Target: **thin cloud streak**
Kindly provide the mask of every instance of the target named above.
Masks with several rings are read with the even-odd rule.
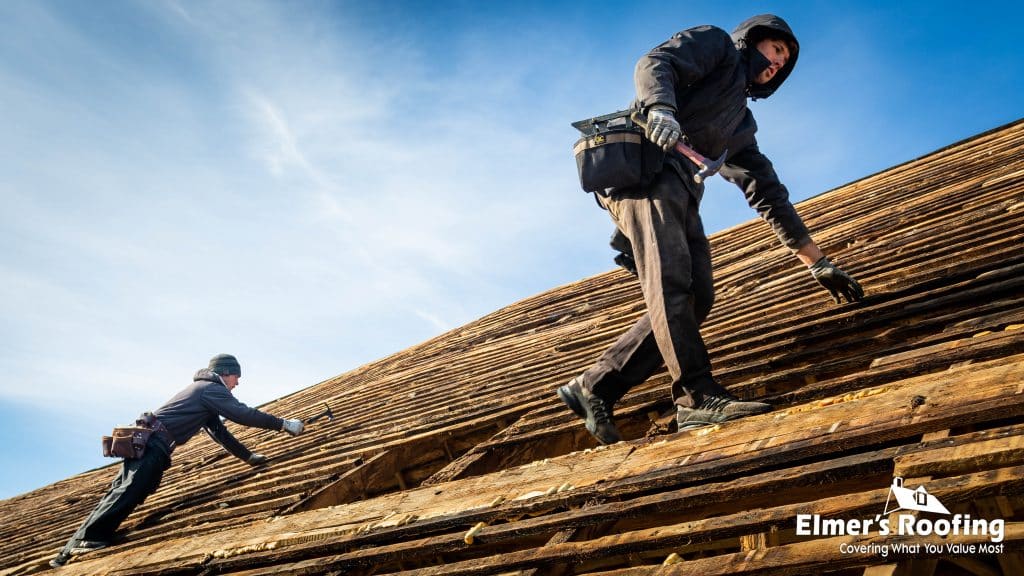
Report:
[[[0,216],[0,318],[0,367],[8,378],[0,386],[0,402],[8,415],[37,414],[90,439],[167,399],[214,353],[234,352],[248,368],[238,395],[246,403],[259,404],[390,354],[532,294],[610,269],[609,220],[576,183],[570,121],[623,108],[631,100],[635,58],[681,27],[711,22],[728,27],[761,8],[751,5],[690,4],[653,23],[645,15],[660,3],[482,5],[379,3],[177,2],[113,4],[0,2],[0,192],[6,209]],[[911,122],[923,83],[907,88],[916,69],[900,59],[898,27],[876,33],[885,12],[822,6],[813,12],[790,8],[786,16],[803,36],[800,66],[781,93],[754,108],[762,128],[758,137],[796,198],[805,197],[949,142],[949,123],[973,133],[994,126],[993,116],[960,116],[920,129],[930,116]],[[702,209],[708,232],[753,218],[736,187],[716,179],[708,188]],[[83,440],[82,451],[55,458],[49,481],[103,462]],[[615,46],[592,41],[595,22],[623,22]],[[1019,64],[995,58],[985,67],[1020,79]],[[73,422],[71,404],[88,408],[88,422]],[[938,65],[920,54],[916,66]],[[18,453],[0,464],[18,466]],[[915,19],[932,7],[920,4]]]
[[[161,219],[203,222],[204,229],[219,228],[217,213],[195,214],[195,200],[206,195],[208,205],[227,207],[233,200],[282,194],[296,200],[275,216],[287,225],[302,227],[302,234],[279,234],[275,244],[242,246],[253,231],[221,248],[186,239],[183,250],[168,250],[138,228],[119,231],[97,229],[92,242],[70,219],[53,240],[57,244],[89,252],[108,266],[128,266],[145,276],[129,281],[130,289],[108,285],[103,292],[123,294],[140,306],[157,308],[156,317],[175,325],[171,330],[154,329],[151,338],[164,333],[189,333],[186,318],[227,318],[280,307],[281,289],[217,287],[211,295],[184,284],[171,293],[153,284],[165,269],[217,276],[216,261],[233,261],[229,267],[245,270],[244,279],[256,286],[274,285],[274,273],[300,279],[286,288],[303,296],[289,300],[287,318],[271,322],[276,330],[297,330],[314,315],[333,317],[341,327],[389,305],[425,323],[411,338],[381,345],[382,354],[473,318],[472,307],[449,303],[448,288],[456,281],[467,283],[464,294],[488,294],[496,287],[486,269],[496,255],[515,250],[517,238],[539,236],[539,228],[558,216],[531,219],[515,197],[519,187],[497,180],[490,151],[466,150],[465,143],[503,132],[503,155],[521,162],[515,173],[529,172],[529,139],[507,129],[515,120],[497,117],[483,122],[450,105],[431,110],[428,121],[434,137],[409,140],[407,130],[378,131],[351,121],[352,111],[366,110],[363,97],[349,101],[337,96],[358,92],[354,87],[340,89],[346,73],[315,62],[306,67],[266,68],[257,58],[233,60],[224,55],[317,52],[300,37],[294,45],[260,45],[264,38],[289,38],[285,25],[271,20],[259,22],[248,16],[259,37],[231,34],[228,45],[218,45],[216,35],[206,35],[207,49],[223,58],[216,66],[224,70],[261,69],[260,84],[276,87],[266,94],[237,77],[220,87],[238,98],[237,116],[224,118],[228,130],[252,135],[248,147],[274,179],[261,181],[248,175],[238,180],[230,172],[244,166],[246,150],[228,149],[216,162],[228,160],[230,164],[202,163],[188,184],[195,192],[182,198],[160,197]],[[402,83],[408,93],[437,91],[437,78],[418,85],[398,76],[383,74],[359,83],[362,89],[387,95],[382,85]],[[77,384],[61,385],[62,379],[44,393],[26,392],[15,399],[43,404],[78,394]],[[148,165],[136,172],[128,162],[117,167],[120,181],[152,186]],[[83,364],[76,370],[100,372],[113,358],[97,350],[95,362]],[[447,85],[451,91],[473,97],[471,74]],[[99,315],[123,316],[128,310],[99,298]],[[124,215],[147,228],[153,219],[131,209]],[[271,224],[271,218],[241,208],[259,224]],[[328,91],[305,90],[326,76]],[[515,80],[503,83],[506,98],[514,97]],[[181,379],[167,374],[162,385],[172,388]],[[92,324],[89,320],[74,327],[74,333],[85,333]],[[86,317],[69,309],[70,322]],[[198,136],[167,134],[171,141]],[[280,390],[266,390],[265,400],[280,394]],[[347,166],[353,170],[342,177],[337,166]],[[413,133],[425,133],[412,117]],[[165,187],[157,185],[148,195],[155,197]],[[387,108],[389,100],[384,98],[374,107]],[[42,214],[46,211],[36,201],[29,202]],[[28,368],[27,378],[38,379]]]
[[[264,154],[264,158],[267,163],[269,171],[276,176],[280,176],[288,167],[294,165],[317,186],[324,186],[324,180],[311,165],[299,150],[287,123],[275,106],[266,97],[250,92],[249,97],[252,106],[256,109],[257,121],[263,128],[269,141],[269,148]]]

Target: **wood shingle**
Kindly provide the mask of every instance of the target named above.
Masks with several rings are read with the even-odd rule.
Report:
[[[202,437],[177,450],[160,489],[123,524],[124,542],[73,561],[54,574],[80,575],[521,574],[1023,574],[1024,528],[1024,119],[814,197],[797,206],[817,242],[831,259],[860,280],[869,296],[861,303],[836,306],[759,220],[712,235],[717,304],[702,330],[719,380],[740,397],[763,399],[775,408],[768,414],[680,433],[673,430],[667,373],[662,372],[626,396],[615,411],[626,442],[600,448],[552,392],[588,365],[645,310],[635,278],[616,269],[523,300],[436,338],[270,403],[265,410],[307,418],[329,403],[336,419],[318,422],[297,438],[232,425],[239,440],[272,460],[266,468],[252,469]],[[0,576],[39,573],[89,512],[115,473],[105,466],[0,503]],[[923,485],[953,513],[1002,523],[999,543],[989,534],[803,534],[796,529],[798,515],[847,520],[881,517],[894,475],[911,487]]]

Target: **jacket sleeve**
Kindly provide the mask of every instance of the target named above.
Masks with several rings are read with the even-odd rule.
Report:
[[[731,37],[724,30],[711,26],[702,26],[680,32],[664,43],[655,48],[639,60],[635,68],[634,79],[638,101],[641,108],[645,110],[656,104],[668,105],[677,110],[676,93],[697,82],[708,75],[735,51]]]
[[[230,453],[236,457],[244,461],[248,460],[252,453],[233,436],[225,427],[218,417],[212,417],[203,427],[213,440],[224,448]]]
[[[225,386],[211,386],[204,392],[202,400],[206,408],[219,415],[239,424],[271,430],[281,430],[283,422],[281,418],[266,413],[254,408],[249,407],[237,400]]]
[[[737,185],[743,192],[749,205],[769,224],[782,243],[795,252],[811,241],[808,230],[789,199],[788,190],[780,181],[769,159],[761,153],[755,143],[746,147],[734,156],[728,159],[720,172],[725,179]]]

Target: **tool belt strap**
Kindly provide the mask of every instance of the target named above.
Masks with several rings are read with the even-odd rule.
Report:
[[[176,445],[176,442],[173,436],[162,422],[156,418],[154,414],[150,412],[144,412],[136,421],[136,425],[150,429],[152,433],[164,440],[167,444],[169,449],[173,451]]]
[[[574,155],[578,155],[582,151],[594,148],[608,144],[620,143],[624,142],[638,144],[642,143],[642,134],[635,132],[628,132],[624,131],[614,133],[593,135],[585,139],[581,139],[574,147]]]

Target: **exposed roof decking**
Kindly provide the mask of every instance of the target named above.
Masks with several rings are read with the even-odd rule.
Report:
[[[233,427],[241,441],[272,458],[271,466],[258,472],[226,455],[208,440],[198,438],[179,450],[160,490],[128,520],[129,542],[67,566],[62,573],[142,573],[173,558],[184,573],[239,571],[260,566],[261,573],[302,573],[304,561],[323,569],[324,559],[360,553],[390,571],[439,561],[472,562],[475,555],[502,552],[559,554],[587,539],[597,551],[603,538],[658,527],[602,521],[575,528],[566,507],[583,504],[584,484],[549,498],[554,509],[537,518],[485,528],[475,546],[458,545],[474,517],[507,513],[508,503],[486,513],[459,513],[467,503],[446,491],[461,488],[489,503],[500,495],[496,479],[515,477],[517,489],[551,482],[541,470],[559,461],[589,468],[633,450],[622,462],[639,462],[623,479],[644,478],[656,472],[639,452],[670,449],[691,456],[676,479],[650,490],[668,492],[702,480],[695,441],[720,451],[732,445],[742,466],[707,475],[715,483],[742,482],[733,476],[791,472],[791,482],[819,482],[821,497],[874,491],[884,485],[851,486],[850,479],[827,482],[825,473],[799,474],[801,467],[841,462],[852,449],[867,453],[916,444],[921,435],[955,427],[954,438],[966,438],[968,425],[1014,424],[1019,416],[1020,355],[1024,349],[1024,159],[1024,123],[1018,122],[799,204],[798,209],[825,253],[864,284],[870,298],[862,304],[836,307],[759,220],[712,236],[718,301],[703,331],[719,377],[739,394],[770,399],[779,410],[762,418],[731,424],[704,436],[689,433],[567,456],[594,443],[553,396],[553,389],[586,366],[644,310],[636,282],[622,271],[609,272],[527,299],[417,346],[267,405],[272,412],[309,417],[329,401],[337,419],[297,438]],[[113,474],[108,467],[0,503],[3,573],[24,573],[41,568],[89,511]],[[979,396],[954,421],[936,419],[915,427],[889,417],[888,397],[911,384],[925,387],[975,377],[973,368],[947,369],[967,361],[1007,371],[1007,389],[991,397]],[[829,423],[858,420],[865,426],[855,441],[819,442],[775,461],[763,451],[780,443],[765,424],[798,433],[832,417]],[[616,414],[629,438],[643,437],[668,398],[663,374],[628,395]],[[246,542],[280,545],[224,558],[203,558],[207,553],[244,547]],[[1016,483],[978,476],[996,495],[1020,493]],[[721,528],[704,554],[724,555],[731,532]],[[897,466],[888,454],[867,467],[881,478]],[[487,533],[501,529],[514,536],[520,524],[526,536],[486,544]],[[1003,459],[957,476],[1019,465],[1009,453]],[[372,526],[394,511],[391,522],[413,513],[422,517],[398,527]],[[743,510],[723,496],[719,505],[720,523]],[[651,494],[608,494],[598,491],[587,498],[623,499],[622,505]],[[417,542],[421,538],[448,540],[431,558]],[[584,569],[615,568],[617,555],[602,556]],[[635,549],[653,553],[671,545],[655,540],[648,549],[636,534]],[[777,488],[775,493],[798,504],[808,494]],[[695,512],[691,505],[664,519],[670,523]],[[357,537],[343,532],[370,524],[372,531]],[[550,463],[521,469],[517,466],[545,458]],[[756,522],[736,528],[756,532],[765,526]],[[925,414],[939,400],[926,395]],[[524,522],[544,522],[550,523],[530,530]],[[869,396],[851,397],[866,390],[884,390]],[[332,526],[329,536],[316,532],[317,527]],[[778,419],[784,409],[805,408]],[[453,519],[431,523],[430,514]],[[429,487],[414,488],[433,474]],[[831,435],[846,433],[842,424]]]
[[[1024,355],[1009,362],[996,361],[910,379],[842,402],[808,404],[718,427],[684,433],[667,440],[655,439],[577,453],[436,486],[422,487],[337,507],[295,514],[201,537],[168,540],[125,554],[70,564],[63,574],[94,574],[116,566],[118,574],[186,574],[208,569],[215,573],[230,573],[250,566],[271,563],[268,573],[301,574],[309,566],[302,560],[312,555],[347,573],[395,558],[383,545],[399,550],[408,562],[422,558],[424,547],[431,556],[471,548],[460,541],[466,529],[478,522],[500,523],[477,534],[480,547],[496,541],[511,545],[555,529],[619,522],[644,523],[650,515],[701,516],[710,508],[737,515],[704,528],[715,535],[742,535],[787,522],[783,514],[810,509],[863,513],[883,503],[891,469],[914,465],[916,474],[928,470],[929,462],[957,461],[949,452],[996,439],[1009,447],[980,464],[974,456],[960,458],[960,467],[946,470],[985,481],[979,486],[962,478],[929,486],[946,504],[987,496],[1024,493],[1023,425],[964,435],[956,440],[918,445],[920,434],[1024,415],[1024,402],[1019,383],[1024,381]],[[607,538],[609,550],[594,542],[585,555],[593,558],[616,553],[615,545],[625,539],[634,551],[658,549],[677,540],[663,540],[670,527],[657,522],[639,536],[628,530]],[[758,508],[786,502],[788,491],[807,497],[807,490],[827,481],[844,487],[869,482],[855,496],[786,506],[780,511],[746,511],[753,503]],[[903,446],[858,453],[864,447],[914,437]],[[444,574],[481,573],[452,564],[436,570]],[[850,455],[799,465],[814,457],[850,451]],[[522,552],[524,567],[536,567],[534,553]],[[690,539],[701,533],[692,526],[678,529]],[[509,562],[508,553],[492,559],[491,566]],[[920,458],[930,451],[947,451],[939,458]]]

